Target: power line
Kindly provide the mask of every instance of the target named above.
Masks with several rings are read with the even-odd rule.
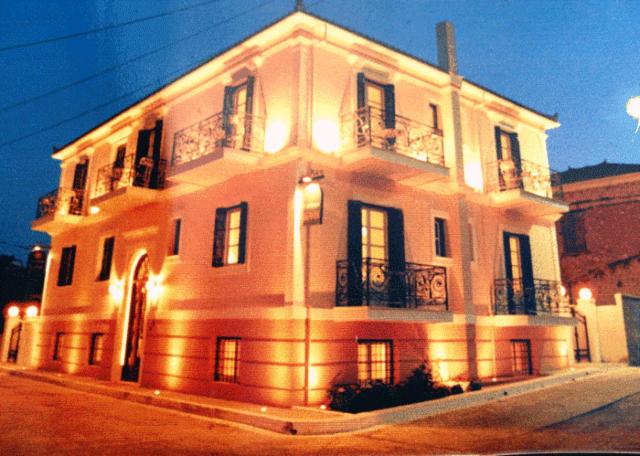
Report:
[[[161,51],[186,41],[192,38],[208,31],[216,27],[227,23],[250,12],[264,7],[271,3],[273,3],[277,0],[270,0],[262,3],[252,10],[248,10],[213,24],[178,40],[166,44],[125,61],[102,70],[98,72],[56,88],[41,94],[6,106],[0,107],[0,113],[41,99],[60,92],[72,87],[89,81],[115,70],[123,67]]]
[[[209,0],[203,2],[153,15],[131,20],[124,22],[111,24],[106,26],[60,36],[6,46],[0,48],[0,52],[12,50],[21,49],[32,47],[39,45],[52,43],[71,39],[94,34],[152,20],[182,12],[221,1],[222,0]]]
[[[55,123],[2,143],[0,143],[0,148],[2,148],[31,137],[50,130],[77,119],[95,111],[99,110],[116,102],[129,97],[138,93],[139,91],[158,84],[163,84],[164,80],[176,74],[185,72],[209,60],[210,56],[196,62],[192,62],[187,65],[168,73],[152,82],[142,85],[131,91],[117,97],[105,103],[95,106],[70,117],[61,120]],[[217,26],[242,16],[254,10],[247,10],[243,12],[219,22],[213,26]],[[269,0],[256,7],[259,9],[277,0]]]

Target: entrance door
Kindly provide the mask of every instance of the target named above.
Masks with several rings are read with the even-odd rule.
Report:
[[[577,323],[574,329],[575,343],[575,358],[576,362],[586,361],[591,362],[589,342],[587,328],[587,322],[586,317],[574,309],[573,313]]]
[[[128,381],[137,382],[139,378],[142,345],[144,332],[144,321],[146,306],[146,299],[147,291],[146,286],[149,275],[148,258],[145,254],[139,261],[136,267],[134,274],[131,292],[131,299],[129,312],[125,359],[121,380]]]
[[[10,338],[8,355],[7,362],[13,363],[17,362],[19,348],[20,338],[22,327],[22,323],[20,323],[12,329]]]
[[[507,284],[508,308],[510,314],[536,314],[535,292],[529,236],[504,232],[504,244],[505,266],[506,277],[508,280]]]

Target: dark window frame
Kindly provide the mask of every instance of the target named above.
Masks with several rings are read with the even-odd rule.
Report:
[[[212,267],[234,266],[246,263],[247,241],[248,203],[243,201],[239,204],[228,207],[217,208],[215,214],[214,226]],[[228,226],[229,220],[229,214],[237,210],[240,212],[240,220],[238,246],[238,255],[236,263],[228,263],[228,245],[229,231]]]
[[[563,254],[568,255],[577,255],[585,253],[588,253],[588,246],[586,233],[587,229],[584,213],[581,211],[572,211],[564,215],[560,222],[560,231],[562,236],[563,250]]]
[[[176,256],[180,254],[180,246],[182,226],[182,218],[177,218],[173,220],[172,227],[172,231],[171,242],[169,250],[169,256]]]
[[[104,333],[92,333],[91,335],[89,356],[88,363],[90,365],[97,366],[101,365],[104,353]],[[98,341],[100,342],[98,347]],[[99,356],[95,356],[98,354],[99,352]]]
[[[373,363],[371,356],[371,345],[381,343],[385,345],[385,364],[384,368],[385,372],[385,379],[381,380],[383,382],[389,384],[394,384],[394,348],[393,339],[357,339],[357,371],[359,375],[361,365],[365,365],[367,372],[367,379],[363,379],[358,378],[358,381],[363,384],[370,383],[381,379],[372,379]],[[361,361],[359,354],[359,349],[361,345],[365,345],[368,347],[367,352],[367,359]]]
[[[52,359],[54,361],[61,361],[63,349],[64,335],[66,334],[63,332],[56,332],[54,338],[53,350]]]
[[[214,373],[214,381],[221,382],[230,383],[239,384],[239,373],[240,351],[241,337],[234,337],[220,336],[216,338],[215,360]],[[221,352],[225,341],[236,341],[235,350],[231,357],[227,356]],[[225,367],[226,367],[225,363],[231,361],[234,363],[234,370],[233,375],[229,376],[224,373]]]
[[[76,252],[76,244],[68,247],[63,247],[61,251],[61,256],[57,284],[59,286],[67,286],[72,284],[75,260]]]
[[[109,280],[111,273],[112,266],[113,260],[113,255],[115,247],[115,236],[105,237],[103,241],[102,257],[100,270],[97,277],[97,281],[104,281]]]
[[[449,257],[447,225],[447,219],[442,217],[434,217],[434,241],[435,255],[438,257],[445,258]]]
[[[532,364],[531,343],[530,339],[511,339],[512,365],[512,372],[516,375],[532,375]],[[520,350],[524,347],[524,351]],[[523,358],[522,355],[526,355]],[[522,363],[522,366],[518,365]]]

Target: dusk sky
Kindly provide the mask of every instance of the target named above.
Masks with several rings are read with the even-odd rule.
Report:
[[[49,243],[47,236],[30,231],[38,197],[58,187],[59,163],[50,157],[52,146],[61,146],[215,54],[293,10],[294,0],[172,0],[0,1],[0,154],[4,165],[0,169],[2,222],[0,226],[0,253],[10,253],[24,259],[27,252],[19,247],[39,242]],[[640,94],[640,1],[558,1],[306,0],[308,11],[429,61],[436,63],[435,23],[448,18],[456,27],[459,72],[466,78],[539,111],[558,114],[562,127],[549,132],[548,149],[552,167],[558,170],[599,163],[605,159],[611,162],[640,163],[640,136],[635,134],[636,122],[625,113],[626,100]],[[156,15],[161,17],[74,38],[27,46],[22,45]],[[67,89],[40,96],[69,84]],[[73,84],[101,72],[101,76]]]

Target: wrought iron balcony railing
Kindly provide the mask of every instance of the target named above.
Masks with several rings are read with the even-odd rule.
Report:
[[[487,167],[487,192],[498,192],[516,189],[521,189],[528,192],[551,199],[557,199],[559,200],[563,198],[560,174],[548,168],[522,159],[518,161],[507,159],[490,163]]]
[[[562,293],[561,282],[538,279],[534,279],[531,285],[525,285],[522,279],[495,279],[494,286],[494,311],[496,315],[540,315],[538,314],[565,316],[569,317],[572,315],[568,300]]]
[[[58,188],[39,198],[35,218],[39,219],[45,216],[57,214],[64,215],[83,215],[84,190],[80,189],[72,189]]]
[[[337,262],[336,276],[336,306],[375,306],[397,308],[428,308],[432,310],[448,310],[446,268],[437,266],[407,263],[395,268],[391,267],[388,261],[383,261],[365,258],[359,268],[354,262],[347,260],[341,260]]]
[[[250,113],[227,116],[221,112],[175,133],[171,166],[186,163],[217,151],[223,148],[229,148],[261,152],[264,147],[264,118]]]
[[[341,118],[341,149],[348,149],[370,145],[381,149],[391,151],[424,162],[444,166],[443,131],[405,117],[395,115],[395,128],[386,128],[385,111],[372,107],[364,107],[353,113],[344,114]]]
[[[98,171],[96,186],[94,190],[94,198],[104,195],[117,190],[121,188],[133,186],[154,189],[162,189],[164,186],[165,176],[166,160],[162,159],[154,161],[151,157],[143,157],[136,162],[134,153],[126,156],[121,160],[102,167]]]

